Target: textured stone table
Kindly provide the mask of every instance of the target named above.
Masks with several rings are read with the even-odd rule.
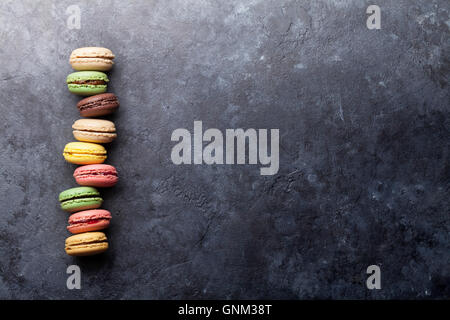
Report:
[[[415,298],[450,298],[449,129],[449,2],[445,0],[364,1],[360,0],[274,1],[28,1],[0,1],[0,180],[0,298],[202,299],[207,298],[354,298],[358,299]],[[67,91],[64,78],[72,71],[67,59],[74,48],[91,45],[109,47],[117,56],[109,90],[117,94],[122,104],[118,113],[108,118],[115,121],[120,136],[109,148],[108,162],[120,170],[120,184],[103,192],[105,208],[113,213],[112,227],[107,231],[111,248],[106,254],[85,259],[67,256],[64,251],[68,215],[59,209],[58,192],[76,186],[72,174],[75,166],[65,162],[62,156],[63,145],[72,140],[71,125],[79,116],[75,103],[80,99]],[[280,171],[274,176],[260,176],[259,165],[174,165],[170,157],[172,132],[178,128],[192,129],[195,120],[201,120],[205,128],[280,128]],[[66,268],[76,263],[82,270],[81,290],[66,289]],[[381,6],[381,30],[368,30],[366,9],[371,3]],[[366,289],[367,266],[380,265],[382,290]],[[77,4],[81,11],[81,29],[68,29],[66,8]]]

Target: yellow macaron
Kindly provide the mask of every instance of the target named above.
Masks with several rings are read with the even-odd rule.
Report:
[[[101,145],[93,143],[83,142],[71,142],[65,145],[63,155],[66,161],[71,163],[83,165],[86,164],[99,164],[104,162],[107,157],[106,153],[106,149]]]
[[[78,234],[68,237],[65,241],[65,250],[68,255],[75,256],[86,256],[98,254],[103,252],[108,249],[108,244],[106,235],[102,232],[88,232],[84,233]]]

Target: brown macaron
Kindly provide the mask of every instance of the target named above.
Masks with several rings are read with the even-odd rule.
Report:
[[[105,93],[96,95],[83,99],[78,102],[77,107],[79,110],[81,116],[86,117],[94,117],[101,116],[113,113],[119,106],[119,102],[116,96],[112,93]]]

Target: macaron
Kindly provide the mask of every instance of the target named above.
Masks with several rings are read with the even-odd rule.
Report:
[[[102,163],[107,159],[106,150],[102,145],[93,143],[85,142],[70,142],[64,147],[63,155],[66,161],[75,164],[79,164],[83,165],[88,164],[97,164]]]
[[[77,107],[79,110],[81,116],[86,117],[96,117],[105,115],[113,113],[119,106],[119,102],[116,96],[112,93],[104,93],[88,97],[83,99],[78,102]]]
[[[92,165],[87,165],[78,167],[74,172],[73,175],[75,179],[78,184],[83,186],[104,187],[109,187],[113,186],[117,183],[118,179],[117,171],[115,167],[110,165],[104,164],[94,164]]]
[[[80,95],[89,96],[98,94],[106,92],[107,88],[107,83],[109,80],[106,74],[98,71],[78,71],[80,72],[75,72],[68,75],[66,80],[68,87],[69,91],[75,94]]]
[[[106,235],[102,232],[87,232],[74,235],[67,238],[65,242],[65,250],[68,255],[75,256],[86,256],[98,254],[103,252],[108,249],[108,244]]]
[[[64,191],[59,194],[59,199],[61,207],[64,211],[71,212],[71,213],[90,209],[96,209],[100,207],[103,201],[98,190],[92,187],[85,187],[78,187],[69,189]]]
[[[106,228],[109,226],[111,218],[111,214],[108,210],[100,209],[90,210],[82,211],[75,213],[70,216],[68,220],[69,226],[67,226],[67,230],[72,233],[76,234],[93,231],[101,230]]]
[[[73,69],[81,71],[88,70],[103,71],[107,71],[111,69],[113,65],[114,54],[109,49],[101,47],[84,47],[73,50],[70,56],[70,60],[69,61]]]
[[[73,134],[75,138],[80,141],[88,142],[101,143],[108,143],[113,141],[117,136],[115,126],[113,122],[107,120],[93,119],[80,119],[75,121],[72,127],[74,129]]]

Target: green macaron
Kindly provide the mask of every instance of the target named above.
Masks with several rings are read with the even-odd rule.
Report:
[[[102,72],[96,71],[81,71],[79,72],[75,72],[68,75],[66,80],[68,87],[69,91],[73,93],[78,95],[89,96],[99,94],[106,92],[107,88],[107,84],[109,80],[106,74]]]
[[[91,209],[95,209],[100,207],[103,201],[98,190],[92,187],[76,187],[64,191],[59,194],[59,200],[61,204],[61,208],[66,211],[70,212],[74,212]]]

